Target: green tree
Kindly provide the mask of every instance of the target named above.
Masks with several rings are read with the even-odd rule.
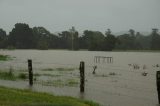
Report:
[[[104,36],[101,32],[97,31],[93,31],[85,30],[82,36],[83,40],[81,39],[83,42],[81,42],[85,44],[82,44],[86,47],[84,48],[90,50],[96,51],[95,50],[99,51],[102,50],[102,44],[104,40]]]
[[[49,44],[48,39],[49,41],[50,32],[48,31],[43,27],[34,27],[33,29],[33,33],[35,37],[36,41],[36,48],[39,49],[48,49],[49,48]]]
[[[143,35],[139,32],[137,32],[136,35],[136,42],[135,40],[136,44],[136,49],[143,50],[149,50],[150,48],[151,37],[149,36],[145,36]]]
[[[55,35],[50,33],[48,30],[43,27],[34,27],[33,29],[33,33],[35,37],[36,41],[36,48],[39,49],[51,49],[56,48],[59,46],[57,44],[58,40],[58,36]]]
[[[115,47],[116,41],[116,37],[115,36],[111,34],[111,30],[109,28],[108,31],[105,32],[106,37],[104,38],[104,42],[102,44],[102,50],[107,51],[112,51]]]
[[[130,29],[129,32],[129,34],[124,34],[117,37],[116,49],[125,50],[136,50],[140,48],[141,48],[140,42],[136,39],[135,31],[132,29]]]
[[[76,31],[75,27],[73,27],[68,31],[70,31],[71,39],[71,49],[74,50],[78,50],[79,48],[79,38],[78,34],[79,36],[78,31]]]
[[[156,29],[152,29],[152,32],[150,36],[151,36],[151,49],[154,50],[160,50],[160,35],[158,33],[158,29],[154,28]]]
[[[131,48],[132,46],[132,40],[129,35],[130,34],[124,34],[117,37],[116,49],[121,50],[129,50],[133,48]]]
[[[7,42],[7,37],[6,32],[2,29],[0,27],[0,48],[4,48],[8,45],[6,44]]]
[[[63,31],[60,33],[59,34],[59,42],[60,48],[65,49],[74,50],[78,50],[79,48],[79,36],[78,31],[76,31],[74,27],[71,27],[73,28],[68,31]]]
[[[132,29],[130,29],[129,32],[131,36],[135,36],[135,31]]]
[[[30,26],[24,23],[17,23],[16,25],[15,23],[15,28],[13,28],[11,32],[9,34],[9,46],[13,46],[19,49],[26,49],[35,48],[35,37],[33,35],[32,29],[29,27]]]
[[[71,35],[69,31],[62,31],[62,33],[59,33],[59,47],[65,49],[71,49],[72,48],[71,45]]]

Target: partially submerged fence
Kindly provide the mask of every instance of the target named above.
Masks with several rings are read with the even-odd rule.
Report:
[[[101,56],[95,56],[94,58],[94,62],[97,63],[113,63],[113,57],[109,57]]]
[[[157,85],[155,85],[157,88],[157,92],[152,91],[152,89],[148,88],[137,88],[125,87],[125,89],[135,91],[140,91],[140,92],[142,91],[147,93],[151,93],[155,95],[156,97],[158,94],[158,99],[160,104],[160,72],[158,71],[157,70],[157,74],[149,73],[150,76],[156,77]],[[80,84],[79,82],[80,88],[80,92],[85,93],[85,88],[90,89],[85,86],[85,76],[88,76],[84,74],[87,73],[84,71],[89,71],[85,69],[87,68],[91,68],[92,69],[95,67],[90,65],[85,65],[85,62],[81,61],[79,66],[79,64],[78,63],[76,67],[79,67],[79,72],[80,70],[79,75],[80,77],[79,78]],[[28,73],[29,79],[29,85],[33,86],[34,82],[33,80],[34,76],[33,77],[34,69],[33,67],[32,69],[32,60],[28,60],[28,71],[29,75]],[[103,69],[107,71],[107,70],[111,70],[111,69],[116,71],[116,72],[120,71],[118,72],[124,72],[138,74],[138,75],[142,74],[142,72],[136,71],[129,71],[127,70],[114,67],[114,64],[112,68],[110,68],[102,67],[98,66],[98,69]],[[136,83],[145,84],[149,84],[150,82],[141,81],[136,79],[132,80],[134,79],[132,79],[121,77],[116,77],[116,79],[127,81],[129,81],[133,83],[135,82]],[[113,58],[109,58],[96,56],[94,59],[96,63],[106,62],[108,61],[113,62]],[[109,95],[125,96],[126,97],[133,98],[137,98],[139,97],[133,96],[131,96],[126,94],[122,94],[120,93],[107,91],[107,89],[106,87],[106,91],[102,91]],[[109,86],[113,86],[112,84],[108,84],[104,82],[98,82],[98,83],[93,81],[89,81],[86,83],[92,83],[98,86],[103,86],[105,84]],[[68,64],[54,63],[50,63],[52,64],[56,64],[68,66],[71,65],[75,66],[75,64]],[[124,88],[124,87],[120,85],[117,85],[113,87],[120,88]],[[98,88],[92,88],[94,89],[99,90]],[[146,99],[144,98],[138,98],[141,99]],[[104,59],[108,59],[109,60],[104,60]],[[114,74],[113,72],[112,75]],[[34,67],[34,64],[33,65]],[[105,78],[105,75],[104,76]]]

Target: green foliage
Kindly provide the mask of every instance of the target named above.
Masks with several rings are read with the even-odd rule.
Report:
[[[78,50],[79,48],[79,41],[78,32],[74,29],[75,30],[67,31],[62,31],[62,33],[59,33],[59,47],[62,48],[72,50],[73,49],[74,50]]]
[[[57,68],[54,70],[61,71],[74,71],[76,69],[72,68]]]
[[[79,82],[77,80],[73,79],[69,79],[67,80],[65,85],[70,86],[78,86]]]
[[[108,31],[106,33],[106,37],[104,39],[102,47],[102,50],[107,51],[112,51],[115,47],[117,38],[116,40],[116,38],[113,34],[112,36],[110,29],[108,29]]]
[[[158,29],[154,29],[152,30],[151,39],[151,49],[154,50],[160,50],[160,35],[158,33]]]
[[[11,46],[15,47],[19,49],[27,49],[34,48],[35,44],[35,37],[33,35],[32,29],[28,27],[30,26],[24,23],[18,23],[16,24],[15,25],[15,29],[14,27],[10,33],[9,32],[9,36],[8,40],[9,46]]]
[[[97,51],[101,50],[101,46],[104,39],[104,36],[101,32],[97,31],[91,31],[85,30],[82,37],[83,40],[82,41],[84,42],[80,42],[85,44],[83,44],[84,48],[82,49],[84,49],[93,50],[91,51],[99,50]]]
[[[72,68],[59,68],[51,69],[53,68],[48,68],[46,69],[42,69],[42,71],[74,71],[76,69]]]
[[[38,43],[37,41],[37,48],[41,50],[46,50],[50,47],[48,47],[48,43],[46,41],[42,40],[41,39]]]
[[[1,55],[0,53],[0,61],[7,61],[7,60],[11,58],[7,55]]]
[[[143,46],[141,42],[141,39],[143,39],[143,36],[140,35],[140,33],[137,33],[137,35],[135,35],[135,31],[132,29],[130,29],[129,32],[131,34],[124,34],[117,37],[116,49],[123,50],[136,50],[143,49]]]
[[[20,73],[18,76],[19,79],[23,79],[23,80],[27,79],[27,75],[24,73]]]
[[[49,86],[62,87],[66,86],[73,87],[77,87],[79,85],[79,81],[75,79],[69,79],[61,80],[63,79],[59,79],[55,80],[51,80],[38,82],[37,83],[47,86]]]
[[[45,68],[47,69],[42,69],[42,71],[55,71],[55,69],[49,68]]]
[[[112,32],[109,28],[104,34],[98,31],[85,30],[82,36],[79,36],[79,34],[73,26],[71,30],[65,31],[61,31],[63,32],[57,34],[53,34],[43,27],[36,27],[30,28],[28,24],[22,23],[17,23],[10,33],[8,34],[10,35],[6,35],[6,32],[2,29],[0,29],[0,48],[11,49],[39,49],[43,50],[52,49],[63,49],[74,50],[85,49],[93,51],[102,51],[123,50],[160,50],[160,34],[158,33],[158,29],[153,29],[151,34],[147,36],[145,36],[136,31],[132,29],[131,28],[128,32],[121,35],[116,36],[112,34]]]
[[[8,72],[4,72],[0,71],[0,79],[7,80],[16,80],[16,77],[11,70]]]
[[[6,32],[2,29],[0,27],[0,48],[6,48],[7,42],[7,37]]]
[[[47,76],[54,77],[59,77],[63,75],[53,74],[43,74],[43,76]]]
[[[2,87],[0,87],[0,95],[1,93],[0,100],[0,105],[3,106],[98,106],[100,105],[91,101],[86,101],[70,97],[58,96],[50,95],[50,94],[34,92],[27,90],[21,90],[8,88]]]

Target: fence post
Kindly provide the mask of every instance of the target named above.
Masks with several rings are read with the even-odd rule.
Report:
[[[80,63],[79,71],[80,69],[80,92],[83,93],[85,88],[84,89],[85,85],[85,64],[82,60]]]
[[[32,60],[30,58],[28,61],[28,65],[29,77],[29,85],[32,86],[33,84],[33,77],[32,64]]]
[[[158,97],[159,105],[160,103],[160,71],[157,71],[156,76],[157,81],[156,79],[157,82],[157,87]]]

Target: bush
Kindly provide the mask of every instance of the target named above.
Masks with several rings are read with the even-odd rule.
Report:
[[[18,76],[18,78],[26,80],[24,79],[27,79],[27,75],[23,73],[20,73]]]

